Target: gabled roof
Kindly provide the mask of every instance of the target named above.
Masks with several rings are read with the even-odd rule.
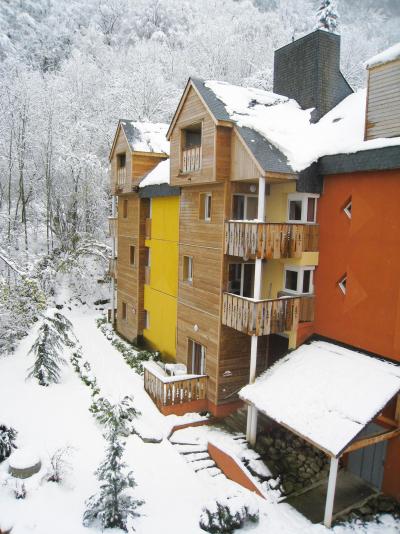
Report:
[[[168,128],[167,124],[161,123],[141,122],[124,119],[120,119],[118,124],[109,158],[111,159],[120,130],[122,129],[131,152],[137,152],[169,155],[169,144],[166,138],[166,133]]]
[[[400,390],[400,366],[332,343],[318,341],[307,345],[303,345],[280,360],[257,379],[255,383],[244,387],[239,394],[242,399],[250,403],[267,416],[310,442],[331,456],[339,457],[361,432],[382,410],[385,406]]]

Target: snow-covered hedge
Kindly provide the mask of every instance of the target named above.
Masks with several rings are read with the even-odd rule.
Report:
[[[258,521],[259,517],[258,509],[254,502],[244,502],[243,496],[235,496],[233,497],[209,502],[203,509],[200,519],[200,526],[203,530],[212,534],[229,534],[242,527],[248,522],[254,523]]]

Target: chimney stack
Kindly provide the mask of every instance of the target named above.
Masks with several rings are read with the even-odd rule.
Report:
[[[340,36],[323,30],[315,30],[315,31],[275,51],[274,60],[274,75],[273,92],[295,99],[303,109],[316,108],[312,114],[312,122],[316,122],[347,96],[353,92],[340,70]]]

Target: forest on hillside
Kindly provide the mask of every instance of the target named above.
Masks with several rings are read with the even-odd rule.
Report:
[[[272,89],[273,50],[314,29],[318,0],[0,0],[0,350],[12,347],[16,339],[22,337],[33,320],[49,299],[54,299],[66,279],[70,290],[84,299],[84,294],[98,295],[105,269],[108,251],[106,234],[110,200],[108,168],[108,153],[119,117],[140,120],[169,122],[189,75]],[[340,0],[339,7],[342,42],[342,71],[355,90],[365,84],[364,60],[400,39],[399,2],[387,0]]]

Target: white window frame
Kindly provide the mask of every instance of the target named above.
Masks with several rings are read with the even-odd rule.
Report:
[[[237,196],[241,196],[244,197],[244,220],[250,220],[248,217],[248,199],[249,197],[256,198],[258,202],[258,195],[256,194],[239,193],[235,193],[234,192],[233,197]],[[251,219],[251,220],[255,220],[258,218],[257,217],[255,219]],[[232,205],[232,212],[233,210],[233,203]],[[236,220],[234,219],[233,219],[231,220]]]
[[[316,194],[304,193],[288,193],[287,210],[287,223],[310,224],[316,224],[316,218],[318,199],[320,195]],[[302,205],[301,210],[301,220],[290,220],[290,201],[301,201]],[[314,208],[314,216],[313,221],[307,221],[308,198],[315,198],[316,200]]]
[[[284,269],[283,278],[283,290],[288,293],[296,295],[310,295],[314,293],[314,287],[313,278],[314,274],[315,266],[301,266],[285,265]],[[295,271],[298,273],[297,282],[297,290],[286,289],[286,271]],[[302,289],[303,285],[304,277],[304,271],[311,271],[310,278],[310,291],[307,293],[303,293]]]
[[[150,330],[150,315],[149,311],[145,309],[144,312],[145,325],[144,328],[148,330],[149,328]]]
[[[205,193],[204,198],[204,220],[208,222],[212,221],[211,220],[212,210],[212,194],[210,193]]]
[[[253,262],[229,262],[228,266],[228,270],[230,265],[239,265],[240,267],[240,292],[238,296],[242,296],[243,297],[244,288],[245,270],[245,265],[253,265],[255,270],[255,263]],[[228,286],[228,292],[230,292],[230,288]],[[228,285],[230,281],[228,278]]]
[[[346,274],[339,280],[338,285],[340,290],[341,290],[344,296],[346,293],[347,287],[347,274]]]
[[[349,219],[352,219],[352,199],[350,196],[350,198],[346,204],[343,208],[343,210],[346,215]]]
[[[189,283],[193,283],[193,256],[185,255],[183,257],[183,280]],[[187,258],[187,276],[185,276],[185,261]]]

